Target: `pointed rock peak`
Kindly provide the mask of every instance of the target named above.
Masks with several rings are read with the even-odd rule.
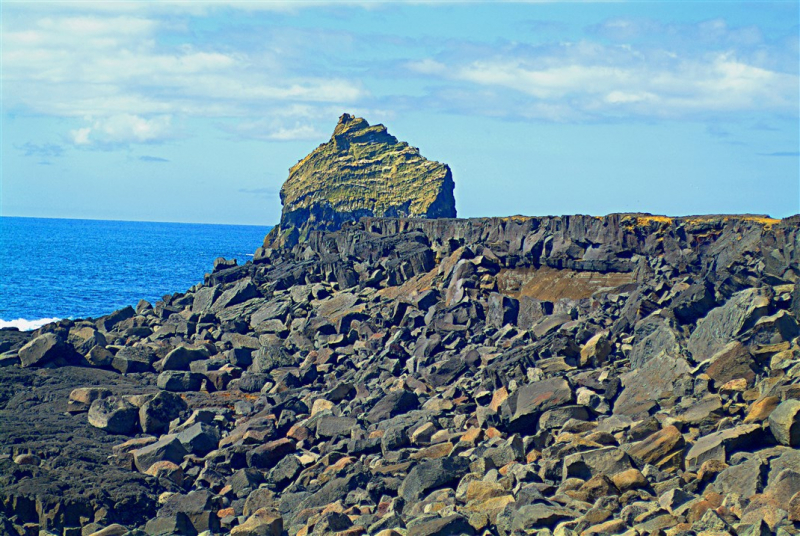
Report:
[[[371,125],[364,119],[347,113],[344,113],[339,119],[333,133],[332,140],[340,139],[344,138],[348,141],[380,143],[387,143],[392,144],[397,143],[397,139],[389,134],[385,126],[381,124]]]
[[[291,168],[289,177],[281,188],[280,196],[283,206],[280,225],[275,227],[265,242],[265,246],[292,245],[304,240],[312,230],[335,230],[348,221],[355,221],[365,216],[438,218],[443,217],[456,217],[453,180],[450,169],[447,165],[425,159],[416,148],[391,136],[383,124],[371,125],[364,119],[345,113],[340,117],[330,141],[321,145]]]

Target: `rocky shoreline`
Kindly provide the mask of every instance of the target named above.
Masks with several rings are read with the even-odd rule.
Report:
[[[800,219],[726,215],[671,218],[646,214],[462,219],[386,216],[399,196],[393,191],[368,210],[348,198],[345,219],[319,227],[288,219],[245,266],[219,258],[203,283],[152,304],[143,302],[99,318],[57,322],[32,332],[0,331],[0,534],[78,536],[263,535],[418,536],[449,535],[795,535],[800,530]],[[432,166],[384,131],[348,116],[345,127],[320,149],[320,162],[362,166],[363,174],[323,174],[331,180],[384,180],[375,164],[398,156],[426,170]],[[453,196],[447,167],[440,169],[440,195],[425,191],[421,203]],[[319,192],[301,210],[330,211],[330,192]],[[296,204],[283,207],[286,214],[299,214]]]
[[[2,465],[2,525],[8,534],[198,534],[503,534],[795,534],[800,516],[800,406],[798,330],[798,224],[732,216],[673,219],[621,214],[604,217],[518,218],[424,220],[368,218],[337,231],[316,231],[294,248],[260,249],[255,261],[239,267],[220,261],[202,286],[94,320],[63,321],[30,333],[4,331],[0,375],[4,445]],[[537,298],[542,277],[559,278],[565,297],[550,301]],[[609,276],[615,276],[613,288],[587,284]]]

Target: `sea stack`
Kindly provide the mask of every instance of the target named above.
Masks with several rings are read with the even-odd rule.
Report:
[[[371,125],[365,120],[345,113],[340,118],[329,141],[321,145],[291,168],[288,178],[281,188],[280,195],[283,208],[280,222],[266,238],[264,247],[289,246],[305,240],[309,232],[315,230],[336,231],[345,223],[366,217],[456,218],[453,177],[448,165],[425,159],[417,149],[391,135],[383,124]]]

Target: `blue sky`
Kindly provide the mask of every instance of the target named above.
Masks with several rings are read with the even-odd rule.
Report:
[[[292,165],[329,137],[339,115],[347,111],[387,125],[391,133],[419,148],[426,157],[448,163],[454,172],[459,216],[532,215],[641,211],[673,215],[708,213],[766,213],[780,218],[800,211],[798,34],[798,2],[539,2],[535,3],[337,2],[291,3],[269,2],[2,2],[2,36],[1,215],[274,225],[280,217],[279,189]]]

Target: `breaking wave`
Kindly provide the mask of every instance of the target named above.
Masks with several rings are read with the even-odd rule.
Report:
[[[0,329],[5,328],[16,328],[22,331],[29,331],[37,329],[47,324],[61,320],[60,318],[44,318],[32,320],[17,318],[19,319],[7,321],[0,319]]]

